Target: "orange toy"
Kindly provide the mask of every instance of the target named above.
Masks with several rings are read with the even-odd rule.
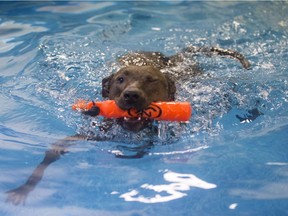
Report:
[[[154,102],[149,105],[149,107],[143,110],[139,111],[135,109],[123,110],[119,108],[116,104],[114,100],[109,100],[101,102],[88,102],[84,100],[78,100],[75,104],[71,105],[73,110],[80,110],[86,111],[90,109],[95,105],[99,107],[100,111],[99,115],[103,116],[107,118],[119,118],[123,117],[134,118],[149,118],[157,120],[176,121],[187,121],[190,119],[192,112],[192,108],[189,102]]]

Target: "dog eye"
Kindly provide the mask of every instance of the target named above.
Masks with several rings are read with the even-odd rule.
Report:
[[[117,80],[117,82],[121,84],[122,83],[124,82],[124,78],[122,77],[118,77]]]

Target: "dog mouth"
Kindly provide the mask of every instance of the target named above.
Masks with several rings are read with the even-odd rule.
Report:
[[[137,97],[135,96],[134,96],[135,98],[127,98],[123,92],[118,98],[114,98],[115,101],[118,106],[119,107],[123,110],[135,109],[138,111],[139,111],[143,110],[149,106],[150,102],[147,98],[143,96],[138,96],[138,94],[137,93]],[[140,92],[139,94],[140,95]]]
[[[125,129],[130,131],[137,132],[147,127],[148,125],[151,121],[150,119],[139,117],[124,117],[122,118],[118,118],[117,120],[118,124],[119,124]]]
[[[143,121],[143,118],[141,117],[123,117],[123,119],[125,122],[129,122],[133,123],[134,122],[138,122]]]
[[[140,116],[135,116],[137,117],[125,117],[119,118],[117,119],[117,123],[121,125],[124,129],[134,132],[138,132],[147,127],[152,121],[151,119],[144,118]],[[123,97],[121,97],[115,100],[118,106],[123,110],[128,110],[133,109],[139,111],[143,110],[148,106],[148,102],[145,100],[138,100],[136,104],[136,102],[132,102],[128,100],[124,100],[126,99]]]
[[[123,110],[127,110],[134,109],[138,111],[144,110],[144,109],[148,107],[148,103],[147,102],[137,103],[139,104],[129,103],[125,102],[127,101],[120,100],[115,102],[117,103],[117,105]]]

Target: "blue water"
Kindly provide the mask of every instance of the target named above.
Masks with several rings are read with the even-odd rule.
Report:
[[[288,82],[287,60],[288,56],[288,2],[184,2],[180,1],[166,2],[0,2],[0,72],[1,76],[0,159],[0,215],[51,215],[55,216],[88,215],[219,215],[278,215],[288,215]],[[201,77],[189,77],[177,83],[177,100],[192,102],[193,116],[184,129],[178,129],[178,139],[169,142],[165,135],[170,130],[164,127],[158,141],[142,159],[120,159],[115,157],[114,153],[126,147],[127,154],[141,139],[141,135],[124,134],[132,143],[126,144],[124,139],[117,142],[103,142],[81,141],[75,143],[63,157],[48,167],[41,182],[29,195],[25,204],[16,206],[6,202],[6,192],[23,184],[35,168],[42,160],[47,149],[58,140],[90,128],[90,120],[70,110],[70,105],[78,98],[101,100],[101,80],[117,69],[116,58],[128,52],[137,50],[160,51],[168,55],[173,55],[189,45],[214,46],[237,50],[245,55],[252,62],[252,68],[246,72],[235,60],[214,57],[200,56],[196,59],[205,72]],[[240,123],[235,115],[244,116],[255,107],[263,114],[251,122]],[[188,57],[178,69],[185,69],[192,61]]]

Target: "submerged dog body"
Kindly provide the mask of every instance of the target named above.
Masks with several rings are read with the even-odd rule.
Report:
[[[208,56],[217,55],[234,58],[240,62],[244,68],[248,69],[250,64],[243,55],[235,51],[218,48],[209,48],[187,47],[183,52],[170,57],[166,57],[162,53],[156,52],[141,52],[131,53],[123,56],[119,60],[123,67],[117,72],[103,79],[102,84],[102,94],[103,98],[114,100],[121,109],[126,110],[134,108],[140,111],[148,107],[151,102],[160,101],[171,101],[175,100],[176,87],[175,86],[175,78],[170,74],[161,72],[162,69],[176,66],[182,62],[184,53],[192,53],[192,56],[201,53]],[[73,141],[87,139],[81,135],[75,135],[67,138],[52,145],[52,149],[46,151],[44,159],[36,168],[26,182],[22,185],[14,189],[7,192],[7,201],[17,205],[25,202],[28,195],[36,186],[41,180],[45,170],[49,165],[59,159],[67,150]],[[153,120],[138,118],[120,118],[115,121],[127,131],[138,132],[144,129],[151,127]],[[92,109],[83,113],[87,115],[95,116],[99,114],[99,108],[93,106]],[[104,131],[107,131],[114,122],[107,119],[104,120],[106,125]],[[201,70],[192,65],[193,74],[201,74]],[[146,152],[142,150],[145,146],[133,158],[142,157]],[[151,146],[151,142],[147,142],[147,147]]]

